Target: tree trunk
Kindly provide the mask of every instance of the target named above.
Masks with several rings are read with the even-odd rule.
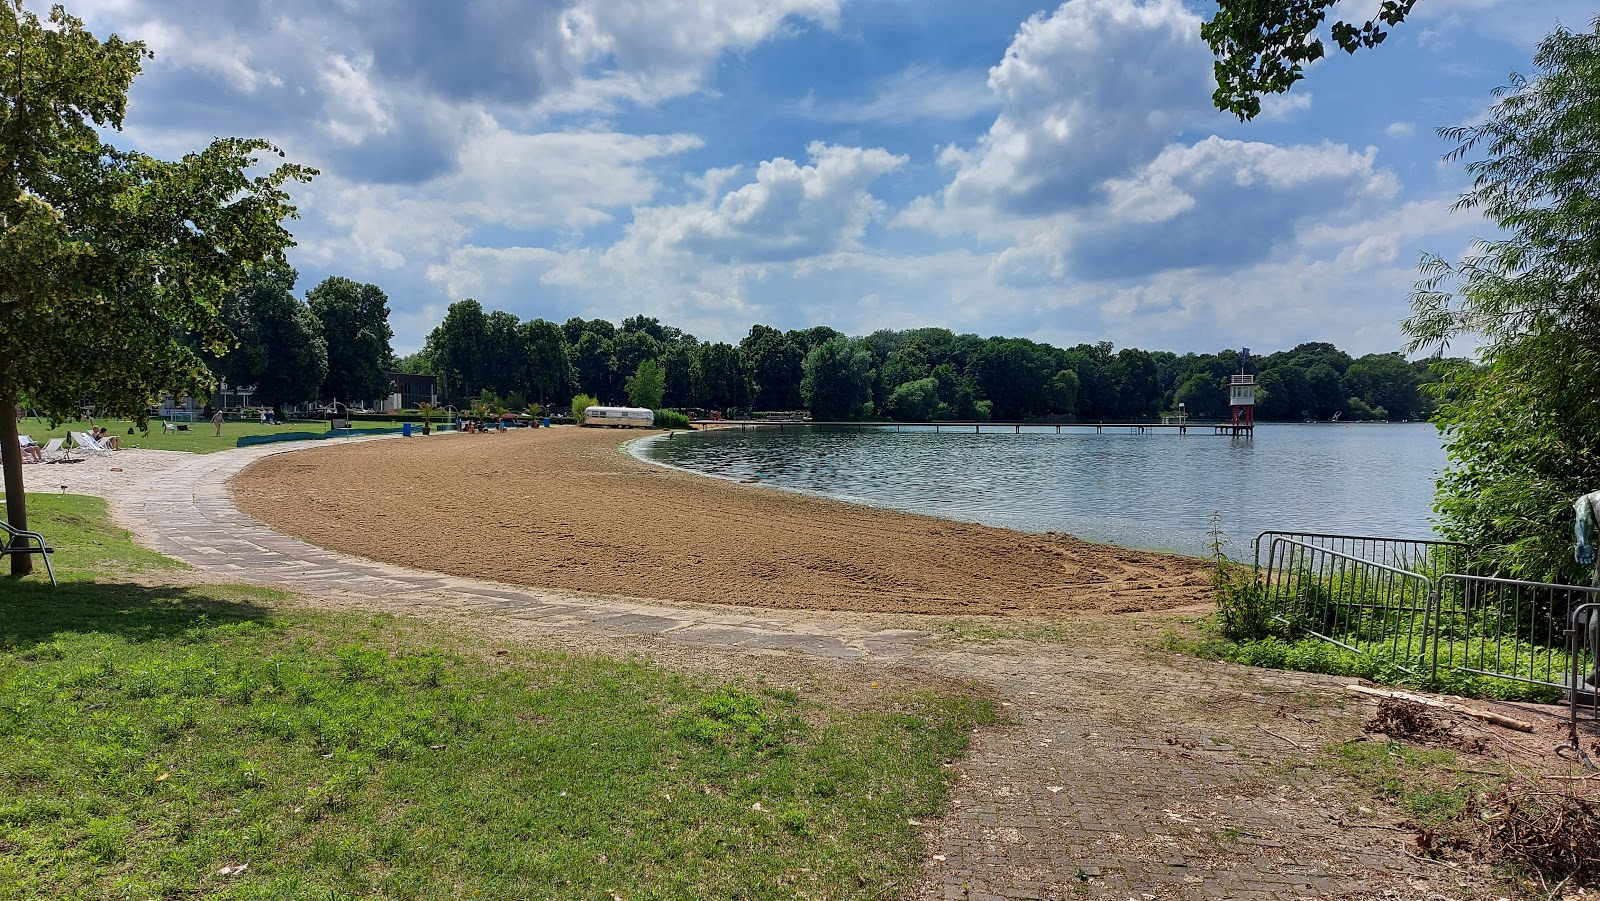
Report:
[[[24,530],[28,528],[26,497],[23,484],[22,453],[18,438],[18,419],[20,412],[17,396],[12,391],[0,395],[0,466],[2,470],[6,501],[7,522],[12,528]],[[32,572],[32,554],[12,554],[10,558],[12,576],[25,576]]]

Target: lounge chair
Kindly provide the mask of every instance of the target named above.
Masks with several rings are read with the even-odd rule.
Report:
[[[71,452],[64,447],[65,439],[61,438],[51,438],[42,449],[42,455],[46,462],[53,463],[69,458]]]
[[[70,433],[73,440],[79,449],[90,456],[110,455],[112,449],[109,438],[97,442],[89,433],[79,431]]]
[[[163,433],[174,433],[180,430],[174,422],[162,420]]]
[[[15,529],[5,522],[0,522],[0,556],[7,556],[15,554],[37,554],[43,557],[52,586],[56,586],[57,582],[49,556],[54,550],[38,532]],[[33,541],[38,546],[28,546],[27,541]],[[17,538],[22,538],[22,543],[14,543]]]
[[[42,452],[38,445],[34,444],[30,436],[24,435],[19,435],[18,440],[22,453],[22,463],[37,463],[43,461]]]

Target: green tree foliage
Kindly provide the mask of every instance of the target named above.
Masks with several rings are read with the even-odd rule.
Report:
[[[423,351],[397,357],[394,362],[394,372],[418,375],[437,375],[434,366],[433,361],[427,352]]]
[[[561,328],[554,323],[543,319],[535,319],[518,325],[518,339],[521,346],[524,369],[520,382],[523,392],[538,399],[542,407],[548,400],[566,396],[575,389],[578,382],[576,371],[572,365],[570,352]]]
[[[600,405],[600,401],[591,395],[580,393],[572,397],[569,406],[571,413],[580,424],[587,417],[585,412],[588,407]]]
[[[1046,347],[1024,339],[1005,339],[988,341],[970,356],[966,373],[974,379],[980,392],[993,405],[993,415],[1004,420],[1015,420],[1031,414],[1042,412],[1047,399],[1046,388],[1055,371],[1054,362]]]
[[[1443,430],[1450,463],[1441,479],[1436,504],[1443,533],[1479,548],[1493,572],[1537,579],[1582,579],[1570,555],[1572,499],[1600,486],[1600,285],[1600,257],[1595,200],[1600,190],[1600,22],[1586,32],[1555,31],[1539,45],[1532,76],[1515,75],[1481,123],[1440,132],[1457,146],[1448,158],[1465,161],[1474,182],[1457,206],[1478,211],[1499,226],[1501,237],[1478,241],[1459,263],[1426,256],[1406,328],[1416,349],[1443,348],[1462,335],[1478,335],[1483,342],[1481,367],[1441,363],[1435,419]]]
[[[1079,378],[1073,369],[1063,369],[1053,376],[1048,387],[1049,412],[1053,414],[1071,414],[1075,412],[1079,387]]]
[[[484,385],[479,353],[485,342],[487,333],[487,318],[480,303],[474,299],[468,298],[451,304],[440,324],[432,330],[426,340],[424,352],[433,362],[433,368],[440,378],[440,396],[457,400],[466,400],[477,395]]]
[[[1216,13],[1200,29],[1216,57],[1214,72],[1217,88],[1212,99],[1218,109],[1232,112],[1242,120],[1252,119],[1261,112],[1261,95],[1285,92],[1304,77],[1304,68],[1324,56],[1326,47],[1318,32],[1336,0],[1218,0]],[[1386,40],[1388,28],[1404,22],[1418,0],[1383,0],[1374,18],[1366,21],[1335,21],[1329,32],[1334,44],[1349,53],[1376,46]]]
[[[828,339],[811,351],[803,360],[802,397],[814,419],[824,421],[839,421],[853,418],[871,399],[873,355],[863,342],[841,336]]]
[[[753,385],[744,360],[734,346],[725,343],[701,344],[695,349],[692,370],[695,396],[702,407],[726,410],[736,409],[748,412],[754,395]]]
[[[223,301],[224,321],[237,339],[237,346],[221,360],[222,373],[237,387],[253,386],[255,403],[274,407],[313,400],[323,383],[328,369],[326,344],[320,332],[321,325],[307,304],[294,297],[295,271],[286,265],[268,266],[254,267],[250,281]]]
[[[641,331],[620,330],[612,341],[616,370],[621,376],[630,376],[636,372],[642,362],[658,360],[662,351],[661,343],[649,334]]]
[[[521,392],[526,366],[524,350],[519,331],[520,321],[515,315],[502,311],[492,311],[485,319],[483,340],[477,351],[477,361],[483,386],[503,398]]]
[[[686,344],[674,344],[668,346],[664,351],[660,361],[664,369],[665,389],[664,403],[671,407],[692,407],[695,402],[693,377],[694,369],[694,345]]]
[[[800,383],[802,376],[801,365],[805,355],[801,345],[791,337],[771,327],[759,324],[752,327],[749,334],[740,343],[740,351],[756,385],[755,407],[764,410],[795,410],[801,406]]]
[[[633,375],[627,378],[625,388],[630,405],[654,410],[662,406],[665,392],[665,373],[659,363],[652,359],[648,359],[639,363]]]
[[[1400,353],[1366,355],[1354,361],[1345,372],[1345,383],[1354,395],[1373,408],[1382,407],[1390,420],[1406,420],[1421,411],[1422,403],[1418,388],[1420,379],[1416,370]]]
[[[940,404],[937,379],[930,377],[903,383],[894,388],[885,403],[885,412],[889,419],[905,422],[926,422],[935,418],[939,412]]]
[[[26,508],[15,416],[21,395],[50,416],[67,416],[87,397],[105,414],[142,417],[161,392],[203,394],[214,381],[201,355],[222,353],[230,340],[219,314],[223,295],[245,281],[247,264],[282,259],[282,249],[293,242],[281,223],[294,215],[284,185],[316,174],[294,165],[261,167],[257,156],[278,151],[263,141],[226,138],[172,163],[113,148],[100,135],[122,128],[128,90],[147,54],[144,45],[113,36],[102,42],[58,6],[43,23],[17,0],[8,0],[0,20],[0,45],[6,48],[0,79],[0,458],[3,463],[8,522],[26,527]],[[31,571],[30,556],[12,556],[13,573]]]
[[[307,294],[309,309],[319,322],[321,334],[327,345],[327,371],[320,392],[323,399],[338,398],[353,401],[371,401],[389,395],[391,386],[390,373],[393,362],[391,343],[393,333],[388,321],[389,311],[386,294],[376,285],[359,283],[347,278],[336,276],[326,279]]]
[[[611,339],[599,332],[587,330],[581,333],[573,349],[573,359],[580,385],[585,391],[602,398],[615,398],[620,394],[616,390],[617,373],[615,353]]]

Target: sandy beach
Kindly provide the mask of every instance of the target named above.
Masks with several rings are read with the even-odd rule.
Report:
[[[319,545],[386,562],[507,583],[681,602],[725,602],[774,608],[903,613],[1050,615],[1074,611],[1139,612],[1182,608],[1209,602],[1208,572],[1194,559],[1090,543],[1065,535],[1036,535],[858,506],[687,474],[643,463],[618,449],[631,434],[570,428],[483,435],[444,435],[316,448],[260,459],[231,483],[235,500],[245,512],[274,528]]]

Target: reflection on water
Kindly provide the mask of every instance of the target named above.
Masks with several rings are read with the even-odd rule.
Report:
[[[1271,528],[1414,537],[1429,536],[1434,477],[1446,462],[1438,434],[1431,425],[1271,424],[1258,426],[1254,441],[1234,440],[1195,426],[1187,436],[1070,429],[1024,429],[1022,433],[883,429],[725,430],[692,433],[634,444],[640,457],[703,473],[865,504],[1033,532],[1057,531],[1131,547],[1206,553],[1210,513],[1220,511],[1233,556],[1242,556],[1255,533]]]

